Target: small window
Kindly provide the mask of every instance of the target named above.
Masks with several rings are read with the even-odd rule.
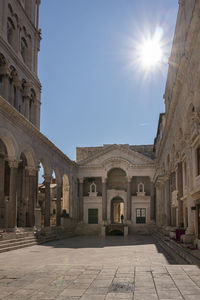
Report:
[[[139,183],[138,186],[138,191],[139,193],[143,193],[144,191],[144,184],[143,183]]]
[[[146,223],[146,209],[144,208],[140,208],[136,209],[136,223],[138,224],[142,224]]]
[[[12,47],[13,45],[14,32],[15,28],[14,25],[10,18],[9,18],[7,22],[7,38],[8,42]]]
[[[200,174],[200,147],[198,147],[197,150],[197,176],[199,176]]]
[[[88,224],[98,224],[98,209],[88,209]]]
[[[57,214],[56,213],[56,209],[53,209],[53,215]]]
[[[26,61],[26,57],[27,47],[27,43],[25,39],[23,37],[21,40],[21,55],[24,61],[25,63]]]

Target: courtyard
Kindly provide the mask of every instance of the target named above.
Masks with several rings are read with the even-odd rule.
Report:
[[[112,236],[104,238],[92,237],[75,237],[3,253],[0,256],[0,299],[84,299],[82,300],[121,299],[147,300],[156,299],[175,299],[196,300],[200,299],[200,269],[196,266],[185,264],[177,265],[173,257],[166,253],[151,236],[139,235],[132,235],[125,238],[122,236]]]

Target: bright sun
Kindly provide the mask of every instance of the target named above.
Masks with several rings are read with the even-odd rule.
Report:
[[[130,40],[130,59],[129,63],[130,67],[137,66],[143,73],[146,76],[150,73],[157,71],[157,70],[162,71],[163,64],[165,63],[166,49],[166,45],[167,47],[166,41],[163,37],[164,33],[164,31],[162,27],[158,26],[157,28],[156,26],[154,33],[150,33],[146,32],[146,33],[139,32],[140,40],[134,39]]]
[[[149,68],[154,67],[160,63],[162,59],[163,54],[162,52],[161,45],[159,40],[155,38],[145,40],[141,46],[140,53],[140,59],[143,67],[145,68]]]

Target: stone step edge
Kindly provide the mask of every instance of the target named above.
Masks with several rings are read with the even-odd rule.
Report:
[[[32,239],[27,241],[20,240],[22,241],[14,241],[16,242],[2,244],[2,246],[0,243],[0,249],[1,249],[12,246],[23,245],[23,244],[25,245],[29,243],[36,242],[36,243],[38,242],[37,239]]]
[[[66,233],[64,236],[60,236],[42,237],[42,239],[40,238],[35,238],[35,241],[27,243],[22,243],[18,245],[12,245],[12,243],[7,247],[4,248],[0,248],[0,253],[1,253],[9,251],[20,249],[27,247],[34,246],[34,245],[38,245],[53,241],[58,240],[66,239],[67,238],[74,236],[74,233],[69,233],[66,237]]]
[[[155,236],[158,236],[159,239],[163,239],[162,240],[166,245],[172,249],[179,255],[187,261],[188,263],[193,264],[200,266],[200,259],[199,259],[195,256],[190,253],[189,250],[188,250],[184,248],[179,244],[175,243],[173,240],[169,239],[170,238],[162,235],[163,234],[157,233],[152,234]],[[167,237],[167,241],[166,239]]]
[[[0,240],[0,245],[7,244],[15,242],[25,241],[29,240],[38,239],[34,236],[31,237],[21,238],[5,240]]]
[[[14,250],[21,249],[27,247],[33,246],[38,244],[37,242],[33,242],[31,243],[25,244],[13,246],[7,247],[0,249],[0,253],[6,252]]]
[[[167,245],[166,244],[166,243],[159,238],[154,236],[154,240],[155,238],[157,242],[165,251],[166,252],[172,257],[177,264],[179,264],[183,265],[187,263],[188,265],[188,261],[187,261],[178,253],[172,248]]]
[[[181,243],[177,243],[172,239],[168,236],[166,236],[162,233],[157,232],[156,234],[160,235],[161,238],[166,240],[166,239],[176,246],[177,247],[178,247],[182,250],[186,252],[190,255],[196,259],[200,261],[200,258],[196,256],[196,255],[192,253],[190,249],[183,247]]]

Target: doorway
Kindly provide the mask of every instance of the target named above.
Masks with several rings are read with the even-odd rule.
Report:
[[[111,202],[111,223],[114,224],[123,224],[124,222],[124,202],[122,198],[118,197],[114,198],[113,198]]]

